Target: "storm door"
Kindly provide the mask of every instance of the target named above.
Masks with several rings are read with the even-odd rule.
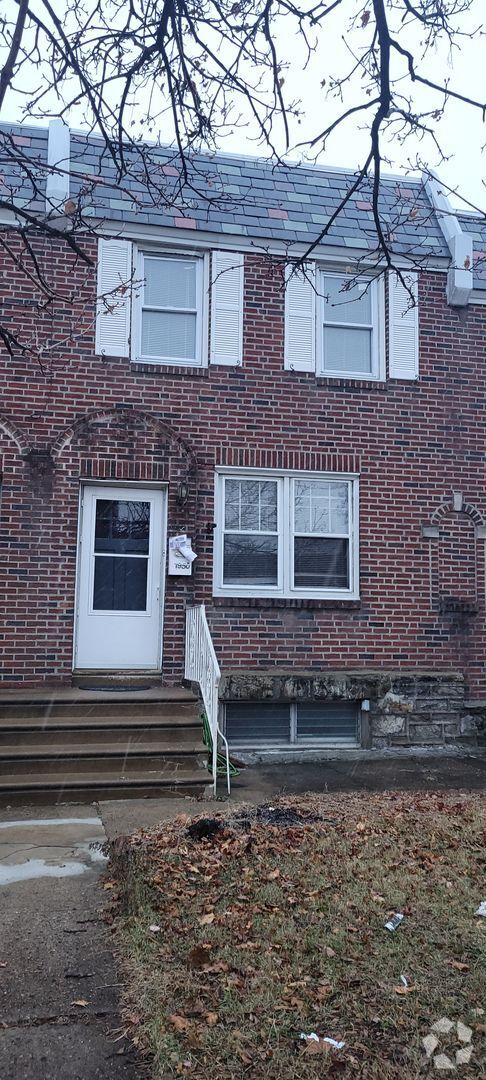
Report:
[[[82,497],[77,592],[77,623],[75,669],[135,670],[160,670],[163,591],[162,561],[165,550],[165,492],[160,490],[97,486],[84,486]]]

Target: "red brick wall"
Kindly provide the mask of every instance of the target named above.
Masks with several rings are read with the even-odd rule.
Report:
[[[262,258],[247,255],[245,266],[244,360],[242,369],[177,370],[94,356],[94,285],[81,262],[48,246],[43,253],[44,265],[58,287],[58,298],[43,308],[29,281],[8,264],[3,292],[3,316],[44,350],[43,366],[30,356],[10,358],[2,351],[2,416],[7,428],[0,441],[3,469],[0,581],[3,615],[0,632],[2,676],[6,685],[69,679],[71,671],[79,479],[90,475],[169,482],[169,532],[187,529],[198,553],[193,580],[167,578],[163,678],[176,681],[182,674],[184,606],[188,600],[205,601],[218,656],[223,667],[322,669],[459,669],[467,674],[469,694],[486,693],[484,604],[485,588],[484,540],[477,540],[469,517],[452,512],[440,522],[440,539],[423,539],[421,529],[455,490],[486,516],[484,456],[485,309],[476,305],[459,312],[446,305],[444,275],[422,274],[420,287],[421,371],[420,382],[361,383],[283,371],[283,300],[280,271]],[[226,464],[359,470],[360,474],[361,602],[212,600],[213,466]],[[440,609],[441,593],[470,602],[476,613],[465,617]],[[174,491],[179,478],[189,476],[191,497],[186,508],[178,509]],[[130,404],[135,415],[118,407]]]

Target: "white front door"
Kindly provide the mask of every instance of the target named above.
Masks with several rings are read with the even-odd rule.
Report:
[[[133,670],[160,670],[163,602],[163,562],[166,544],[166,492],[159,490],[99,485],[87,486],[82,490],[77,592],[77,619],[75,657],[75,669]]]

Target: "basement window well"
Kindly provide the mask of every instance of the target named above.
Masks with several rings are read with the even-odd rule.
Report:
[[[359,746],[359,705],[355,702],[317,702],[281,703],[227,702],[225,708],[226,736],[232,748],[284,747],[293,746],[305,747],[320,746],[351,748]]]

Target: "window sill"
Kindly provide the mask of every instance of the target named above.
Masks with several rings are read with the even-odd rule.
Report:
[[[358,599],[311,598],[253,597],[247,597],[213,596],[212,602],[214,607],[266,609],[284,609],[325,610],[359,610],[362,602]]]
[[[208,366],[190,364],[186,365],[178,365],[155,360],[145,360],[131,359],[130,363],[137,372],[153,374],[157,371],[162,374],[202,377],[208,377]]]
[[[355,387],[362,388],[364,384],[367,389],[386,389],[387,383],[383,377],[361,376],[363,377],[340,375],[336,374],[330,375],[324,375],[319,372],[316,376],[316,383],[320,386],[330,386]]]

